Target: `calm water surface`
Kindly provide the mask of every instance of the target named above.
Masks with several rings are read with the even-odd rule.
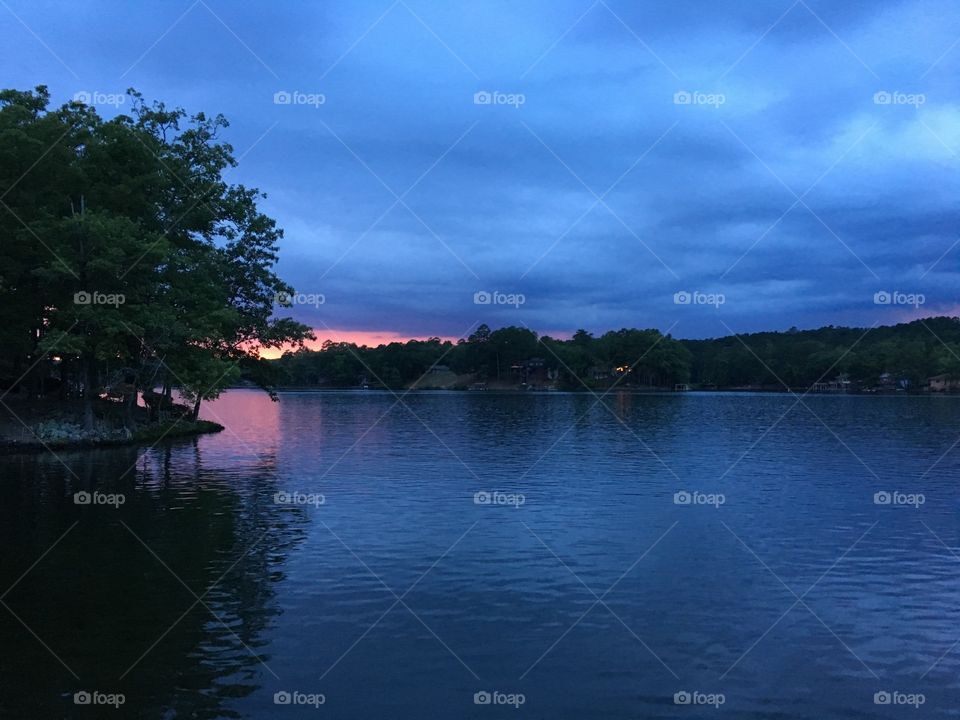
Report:
[[[798,718],[951,717],[960,714],[960,428],[960,398],[857,397],[705,394],[611,395],[601,403],[587,394],[416,393],[403,399],[379,392],[283,394],[278,404],[255,392],[231,391],[204,412],[229,428],[221,434],[150,448],[0,458],[0,718],[710,718]],[[120,709],[75,705],[75,692],[123,693]],[[73,494],[82,491],[123,496],[123,505],[76,505]],[[476,693],[498,693],[523,705],[474,704]],[[300,693],[290,705],[275,705],[276,693]],[[676,704],[674,694],[687,692],[692,704]]]

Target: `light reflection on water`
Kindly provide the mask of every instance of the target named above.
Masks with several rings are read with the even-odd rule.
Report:
[[[605,718],[708,716],[715,709],[675,706],[675,692],[723,693],[722,711],[742,718],[947,717],[955,714],[960,664],[960,538],[958,492],[960,405],[955,398],[831,397],[711,394],[610,395],[603,404],[584,394],[417,393],[399,403],[388,392],[288,393],[277,403],[253,391],[231,391],[203,412],[229,428],[223,433],[146,449],[125,449],[2,458],[2,592],[43,556],[3,598],[12,612],[0,609],[0,709],[5,717],[91,717],[102,711],[72,704],[72,694],[83,689],[125,693],[116,717],[464,717],[511,716]],[[494,690],[526,696],[521,709],[474,705],[474,693]],[[72,495],[82,489],[124,494],[123,506],[76,506]],[[873,704],[875,691],[925,694],[924,708]],[[322,708],[276,706],[275,692],[323,693]],[[875,492],[923,493],[920,507],[874,504]],[[724,496],[723,505],[676,505],[673,496],[680,491]],[[475,504],[480,491],[524,496],[523,505]],[[277,492],[322,496],[324,504],[295,506],[275,503]]]

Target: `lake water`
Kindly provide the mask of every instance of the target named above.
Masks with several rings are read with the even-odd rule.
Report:
[[[156,447],[0,458],[0,648],[0,718],[710,718],[796,718],[951,717],[960,714],[960,406],[960,398],[823,396],[707,394],[610,395],[601,402],[587,394],[418,393],[402,399],[381,392],[285,393],[277,403],[253,391],[231,391],[203,412],[227,426],[225,433]],[[74,504],[79,491],[94,493],[89,505]],[[78,692],[91,693],[91,706],[74,704]]]

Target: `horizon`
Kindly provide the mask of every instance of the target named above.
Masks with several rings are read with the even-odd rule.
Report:
[[[960,61],[960,19],[948,3],[910,0],[836,6],[823,2],[635,7],[613,2],[481,6],[463,14],[429,1],[293,8],[267,16],[253,6],[197,1],[192,4],[114,8],[108,13],[90,12],[91,4],[5,2],[0,19],[7,40],[0,79],[5,87],[50,86],[54,106],[79,97],[107,117],[130,110],[126,87],[190,112],[225,113],[239,163],[227,176],[268,193],[262,207],[284,228],[278,272],[311,301],[295,304],[287,313],[323,334],[330,328],[346,336],[457,337],[473,323],[582,328],[657,326],[690,338],[777,328],[883,324],[958,312],[956,261],[960,90],[953,81]],[[671,299],[677,292],[724,296],[723,305],[679,305]],[[874,294],[895,291],[925,298],[919,305],[876,304]],[[497,292],[524,302],[497,302]]]
[[[371,333],[344,331],[326,328],[317,331],[317,340],[304,342],[304,347],[309,350],[316,351],[320,350],[323,343],[328,340],[335,343],[350,343],[360,347],[374,348],[393,343],[405,343],[413,341],[425,341],[435,337],[442,341],[455,343],[467,337],[478,325],[471,328],[469,332],[459,336],[426,335],[412,336],[386,332]],[[732,333],[695,337],[684,337],[657,326],[632,329],[652,329],[681,341],[713,340],[740,335],[760,334],[764,333],[813,332],[831,327],[851,329],[877,329],[907,324],[920,320],[944,318],[958,320],[958,315],[923,314],[918,316],[871,326],[830,324],[811,327],[792,326],[785,328],[755,330],[748,333]],[[556,340],[566,341],[571,339],[574,333],[581,328],[559,331],[540,331],[535,328],[526,328],[536,333],[538,337],[550,337]],[[296,349],[289,346],[283,349],[268,349],[260,351],[260,356],[266,359],[277,359],[284,353]],[[592,335],[597,336],[607,332],[630,328],[623,328],[609,328],[599,331],[588,330]],[[511,325],[490,326],[492,330]]]

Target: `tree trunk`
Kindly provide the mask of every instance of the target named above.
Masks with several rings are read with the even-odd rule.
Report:
[[[136,427],[136,423],[133,412],[134,408],[136,405],[137,393],[136,384],[134,384],[132,392],[126,394],[124,398],[124,426],[129,432],[133,432]]]
[[[81,361],[83,369],[84,382],[83,393],[83,429],[84,433],[92,433],[94,428],[93,401],[94,369],[93,359],[89,354],[85,354]]]
[[[162,398],[159,404],[160,410],[160,419],[166,419],[172,415],[172,389],[169,372],[166,372],[164,376],[164,383],[162,393]]]
[[[199,414],[201,405],[201,397],[198,395],[195,401],[192,416],[192,420],[196,422],[199,418]]]
[[[65,401],[68,399],[69,387],[69,378],[68,363],[65,357],[60,362],[60,380],[59,397],[61,401]]]

